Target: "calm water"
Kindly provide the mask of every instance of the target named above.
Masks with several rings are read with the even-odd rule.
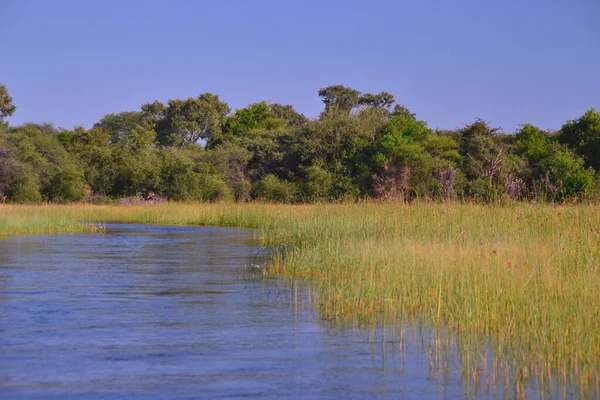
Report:
[[[335,327],[319,319],[309,306],[308,288],[279,285],[274,281],[253,281],[244,276],[244,264],[261,262],[260,252],[249,231],[235,229],[158,227],[134,225],[109,225],[106,234],[23,236],[0,240],[0,399],[126,398],[176,399],[257,397],[266,398],[465,398],[458,368],[442,376],[432,373],[423,343],[408,344],[401,352],[391,341],[376,333],[369,339],[365,333]]]

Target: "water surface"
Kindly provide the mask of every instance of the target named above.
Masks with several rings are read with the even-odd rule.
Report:
[[[454,369],[441,376],[432,373],[424,343],[410,344],[399,349],[393,341],[376,334],[369,338],[362,332],[334,327],[329,321],[321,321],[310,306],[308,288],[248,279],[243,265],[262,263],[262,252],[248,230],[217,228],[162,227],[133,225],[108,225],[106,234],[19,236],[0,241],[0,397],[14,399],[123,398],[170,399],[258,397],[263,398],[465,398],[459,370]]]

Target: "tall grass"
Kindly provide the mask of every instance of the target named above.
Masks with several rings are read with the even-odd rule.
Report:
[[[533,376],[542,384],[557,378],[587,388],[599,384],[600,367],[600,205],[561,206],[520,204],[501,207],[466,204],[417,204],[411,205],[366,203],[345,205],[177,204],[126,207],[81,205],[63,206],[0,206],[0,234],[91,230],[92,225],[81,222],[123,221],[156,224],[234,226],[259,229],[264,244],[281,248],[269,273],[276,276],[312,279],[317,287],[320,314],[327,318],[349,318],[362,324],[376,320],[398,321],[417,318],[433,327],[445,328],[462,338],[461,344],[467,370],[481,368],[481,355],[486,344],[492,347],[494,371],[499,364],[506,370],[512,368],[515,379],[527,380]]]

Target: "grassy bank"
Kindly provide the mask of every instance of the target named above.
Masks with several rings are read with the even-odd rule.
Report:
[[[353,205],[300,205],[172,204],[127,207],[78,205],[56,206],[0,206],[0,234],[102,230],[101,225],[83,224],[79,222],[124,221],[157,224],[233,226],[260,229],[266,245],[286,246],[270,273],[280,276],[313,278],[317,283],[321,314],[326,317],[351,317],[355,320],[369,322],[375,317],[396,320],[419,317],[432,325],[449,327],[465,337],[476,336],[490,340],[498,362],[509,362],[520,367],[516,374],[522,377],[535,376],[541,381],[557,377],[576,377],[581,385],[597,385],[600,367],[600,205],[554,206],[520,204],[505,207],[458,204],[432,204],[396,205],[371,203]],[[467,346],[466,353],[475,360],[479,357],[477,345]]]

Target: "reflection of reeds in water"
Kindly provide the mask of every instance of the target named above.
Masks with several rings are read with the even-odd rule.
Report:
[[[260,229],[264,245],[282,249],[264,273],[275,276],[310,279],[317,295],[319,315],[326,320],[352,319],[361,326],[411,319],[419,319],[425,325],[437,330],[444,328],[455,334],[460,356],[460,365],[473,388],[484,388],[503,379],[515,389],[515,395],[524,395],[527,385],[536,384],[546,387],[577,388],[581,395],[598,392],[600,363],[600,205],[565,206],[535,205],[482,206],[466,204],[426,204],[402,205],[366,203],[360,204],[295,206],[252,204],[162,204],[150,206],[0,206],[0,233],[17,233],[90,231],[90,227],[76,221],[121,221],[158,224],[236,226]]]

